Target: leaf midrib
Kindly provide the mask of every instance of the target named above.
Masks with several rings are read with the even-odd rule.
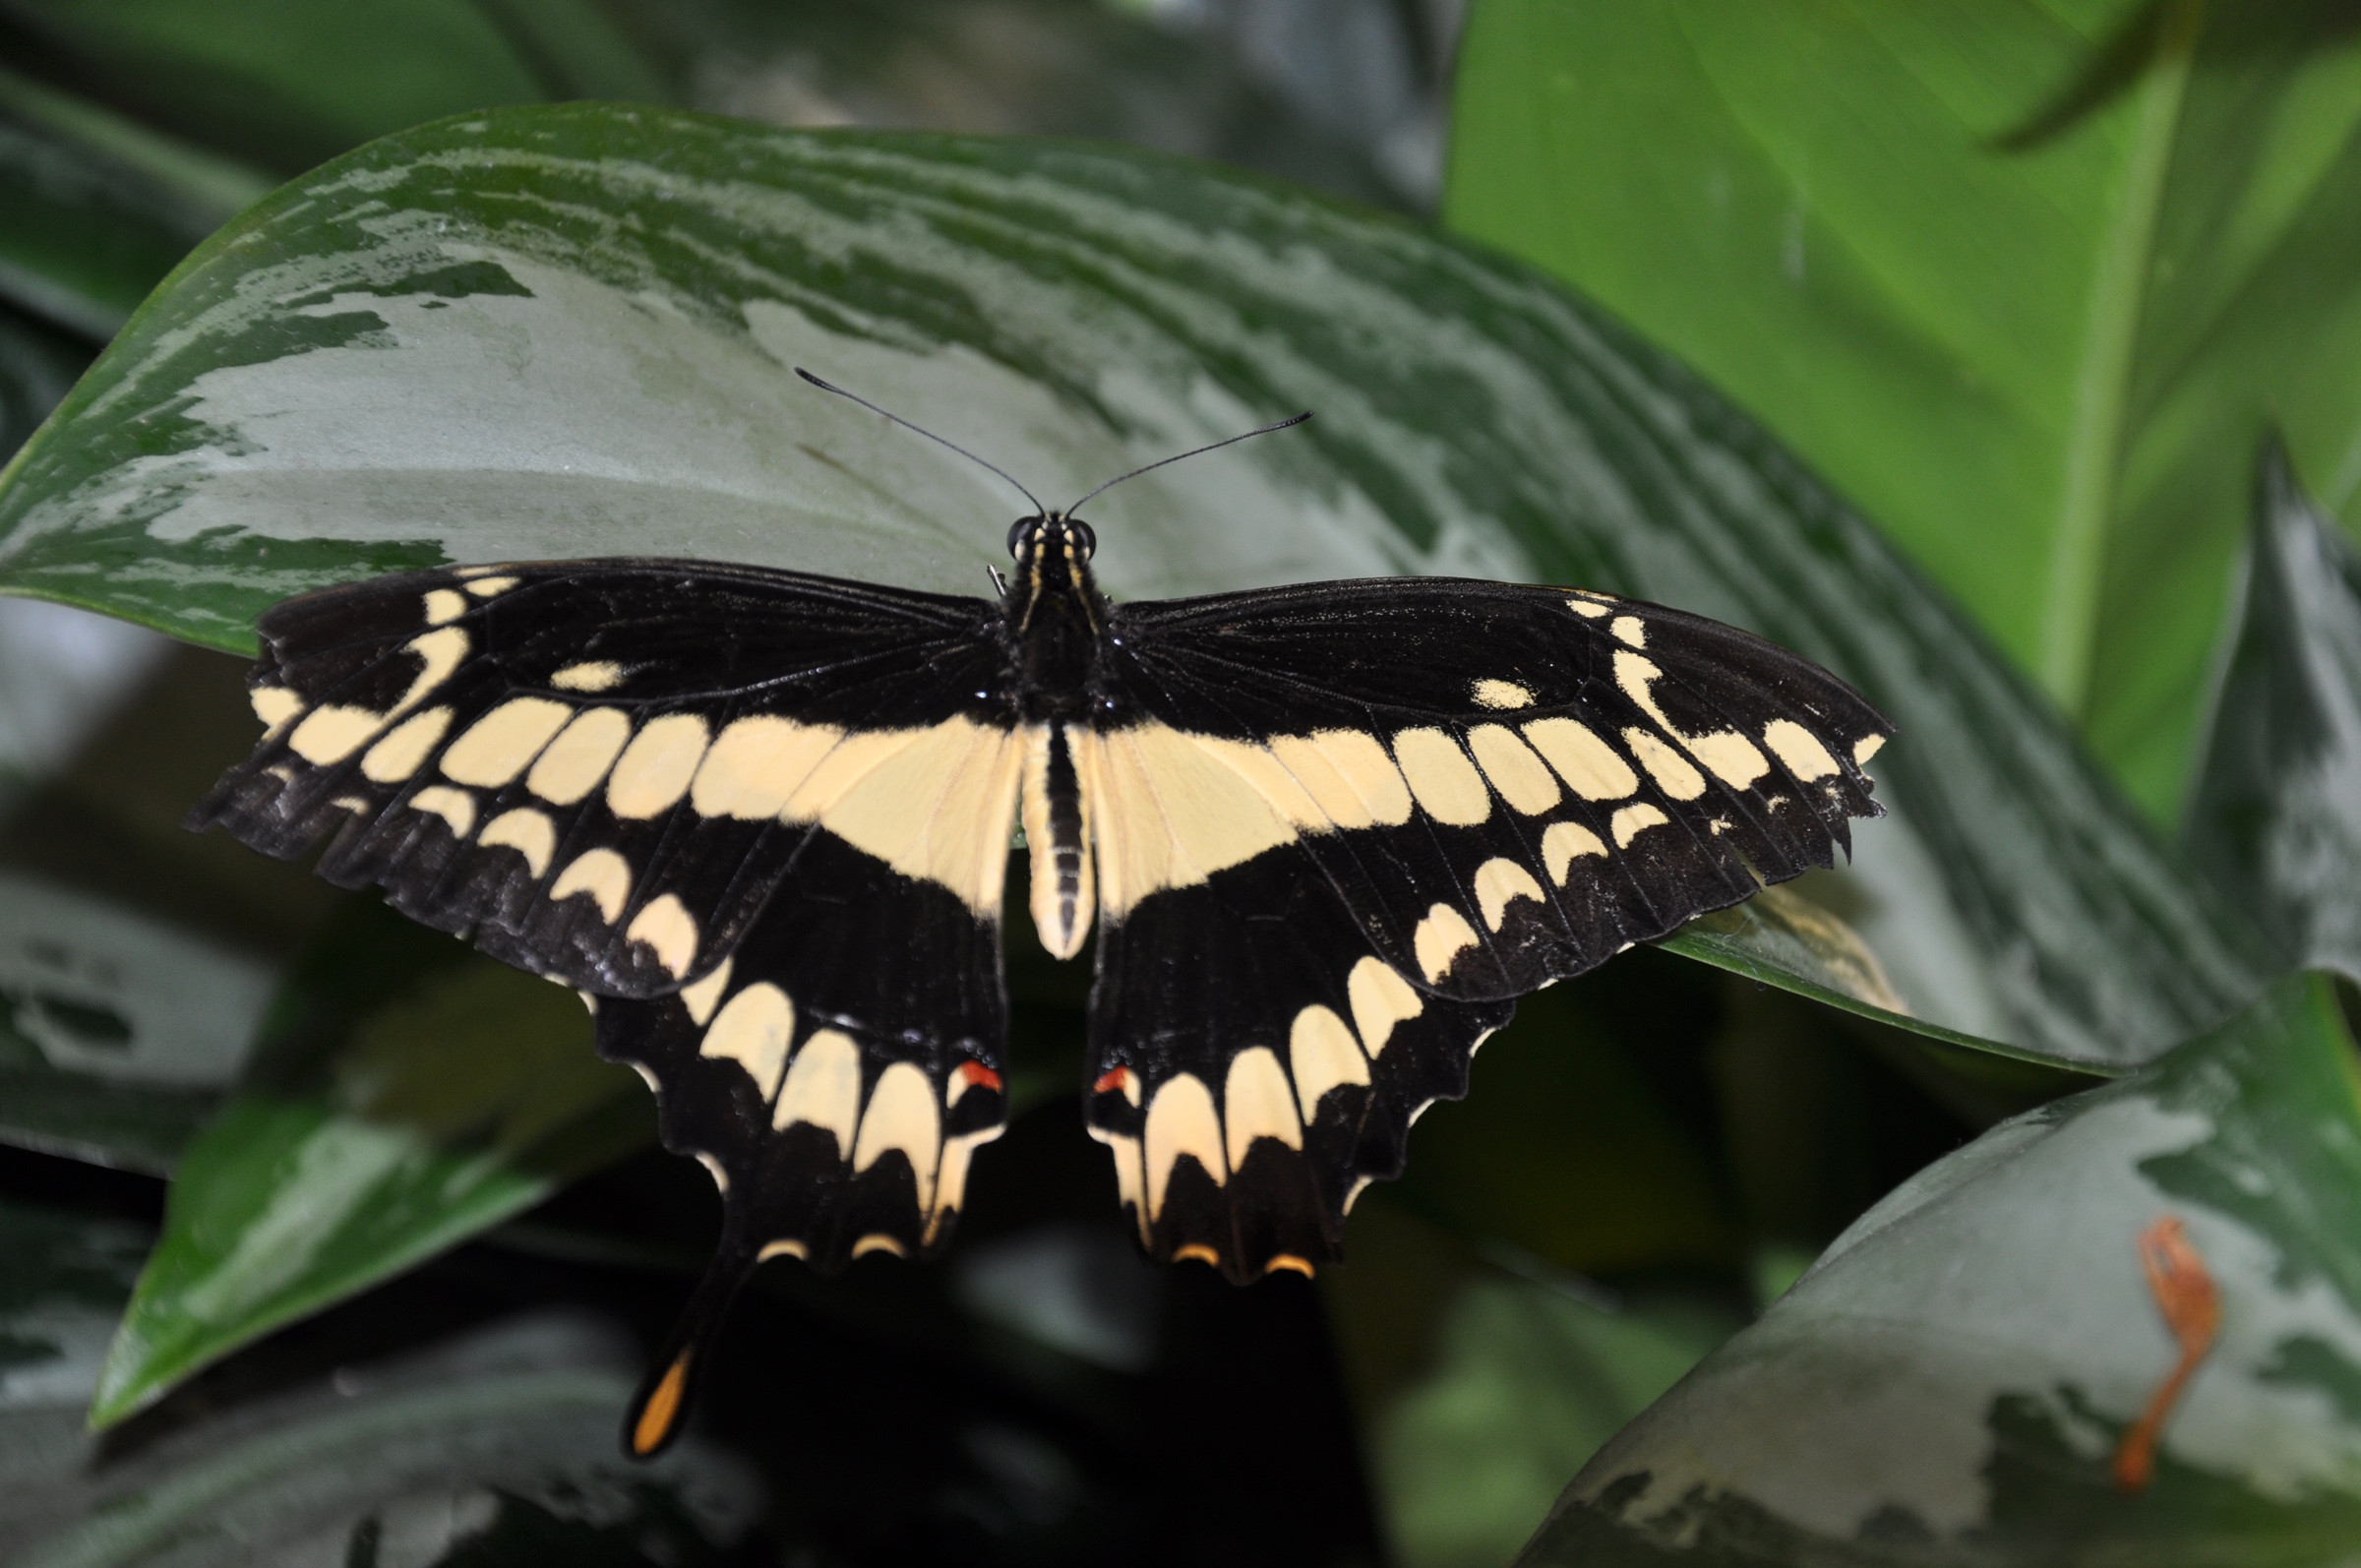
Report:
[[[2205,0],[2177,0],[2161,20],[2144,84],[2123,188],[2093,279],[2084,346],[2076,382],[2035,665],[2042,684],[2068,714],[2086,718],[2099,619],[2098,587],[2120,473],[2132,370],[2151,270],[2153,245]]]

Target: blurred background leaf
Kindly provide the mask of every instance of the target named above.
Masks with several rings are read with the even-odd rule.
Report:
[[[2243,477],[2272,421],[2346,523],[2361,515],[2361,277],[2348,263],[2361,201],[2361,32],[2339,0],[2226,6],[2184,0],[1856,9],[1796,0],[1758,5],[1566,6],[1541,0],[1479,0],[1459,79],[1447,214],[1452,225],[1542,264],[1701,369],[1903,543],[2055,698],[2152,815],[2173,819],[2189,779],[2210,647],[2245,516]]]
[[[177,1163],[163,1229],[110,1351],[90,1418],[96,1427],[116,1423],[206,1364],[284,1323],[349,1296],[529,1208],[566,1182],[653,1140],[652,1108],[636,1078],[591,1055],[589,1017],[568,991],[480,956],[373,903],[356,903],[292,979],[262,1048],[270,1060],[233,1095]]]
[[[2263,454],[2238,611],[2225,628],[2226,644],[2207,747],[2183,833],[2194,861],[2267,929],[2289,964],[2336,969],[2361,980],[2361,560],[2301,490],[2282,451],[2274,445]]]
[[[2361,1118],[2350,1039],[2326,977],[2287,979],[2236,1019],[2122,1081],[2011,1120],[1905,1182],[1837,1240],[1796,1287],[1604,1447],[1578,1477],[1520,1563],[1799,1563],[1853,1559],[1942,1564],[2317,1562],[2334,1560],[2361,1530]],[[2163,1419],[2151,1469],[2124,1474],[2122,1449],[2184,1354],[2141,1260],[2161,1220],[2178,1226],[2217,1305],[2214,1327],[2191,1330],[2204,1357]]]

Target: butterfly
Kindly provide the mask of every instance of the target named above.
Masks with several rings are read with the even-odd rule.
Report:
[[[1037,501],[1007,535],[1012,568],[992,598],[950,596],[715,561],[617,559],[469,566],[388,576],[292,597],[264,613],[249,694],[266,735],[190,814],[280,858],[328,841],[319,873],[584,995],[601,1054],[638,1068],[656,1094],[663,1143],[710,1169],[726,1212],[718,1252],[625,1419],[626,1451],[649,1456],[679,1431],[694,1374],[735,1292],[759,1262],[783,1253],[829,1272],[869,1252],[917,1256],[941,1247],[963,1201],[971,1159],[1007,1119],[1002,905],[1014,826],[1028,858],[1030,919],[1049,953],[1069,959],[1098,936],[1088,1019],[1087,1125],[1113,1156],[1123,1210],[1150,1256],[1205,1261],[1237,1283],[1338,1259],[1345,1218],[1364,1185],[1400,1174],[1410,1125],[1430,1102],[1464,1095],[1473,1053],[1528,994],[1849,851],[1849,818],[1880,814],[1864,767],[1893,727],[1843,680],[1754,635],[1689,613],[1591,590],[1435,577],[1328,581],[1168,601],[1112,603],[1094,582],[1091,525]]]

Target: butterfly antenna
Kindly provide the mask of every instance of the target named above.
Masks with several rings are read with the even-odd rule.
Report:
[[[1030,491],[1004,470],[961,447],[879,406],[800,367],[795,367],[795,373],[805,381],[823,391],[845,397],[897,425],[938,443],[999,476],[1025,495],[1038,514],[1047,511]]]
[[[1308,420],[1312,415],[1309,410],[1255,429],[1149,463],[1108,481],[1089,492],[1065,509],[1062,514],[1070,516],[1083,505],[1110,488],[1157,468],[1261,435],[1293,427]]]

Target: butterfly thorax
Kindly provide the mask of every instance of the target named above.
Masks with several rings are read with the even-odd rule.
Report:
[[[1077,720],[1086,714],[1099,644],[1108,623],[1110,604],[1097,587],[1089,563],[1096,542],[1087,524],[1054,513],[1020,521],[1011,531],[1011,551],[1017,572],[1002,600],[1005,632],[1016,676],[1013,686],[1021,723],[1031,725]]]

